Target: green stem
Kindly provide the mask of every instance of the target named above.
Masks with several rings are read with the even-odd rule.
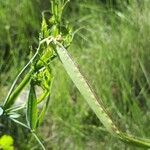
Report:
[[[150,148],[150,143],[149,139],[144,139],[136,137],[135,136],[124,133],[120,133],[119,136],[119,137],[123,142],[133,145],[137,145],[135,146],[141,147]]]
[[[31,130],[28,126],[21,122],[15,119],[10,118],[11,120],[20,125],[30,130],[32,134],[35,138],[42,148],[44,150],[46,150],[42,142],[41,142],[39,138],[35,133],[35,132]]]
[[[27,84],[29,81],[32,74],[32,71],[30,71],[24,78],[22,81],[17,87],[13,93],[12,91],[12,93],[9,97],[5,104],[4,103],[3,107],[5,110],[9,108],[9,107],[13,105],[16,99],[20,93]]]
[[[42,148],[44,150],[46,150],[43,144],[40,140],[38,136],[33,132],[32,133],[32,134],[35,138]]]

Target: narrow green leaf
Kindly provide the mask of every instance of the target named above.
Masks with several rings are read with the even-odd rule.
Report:
[[[45,99],[47,96],[47,99],[44,104],[41,112],[38,118],[38,125],[39,125],[43,122],[45,114],[48,108],[50,99],[51,90],[53,82],[53,78],[51,78],[51,81],[48,85],[50,86],[46,89],[48,90],[44,93],[44,97],[41,99],[38,99],[37,103],[40,103],[42,99]]]
[[[45,103],[44,104],[44,105],[40,114],[38,118],[38,125],[39,125],[43,122],[45,114],[47,110],[50,98],[50,92],[49,95]]]
[[[29,93],[27,105],[27,111],[26,116],[29,127],[33,130],[36,128],[37,120],[38,116],[37,101],[35,90],[35,88],[33,84],[31,83],[30,91]]]

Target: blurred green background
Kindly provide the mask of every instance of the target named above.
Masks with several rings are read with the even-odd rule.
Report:
[[[71,0],[65,9],[63,17],[73,26],[74,30],[79,30],[76,33],[69,51],[78,64],[83,73],[97,93],[98,97],[102,99],[106,107],[115,121],[122,130],[135,135],[146,138],[150,137],[150,47],[150,1],[148,0],[84,0]],[[39,130],[39,134],[43,139],[47,149],[62,150],[90,150],[109,149],[118,150],[122,149],[133,150],[139,148],[123,143],[106,132],[102,125],[94,113],[93,113],[67,75],[60,62],[56,61],[53,62],[52,66],[55,77],[52,92],[49,110],[42,125]],[[0,102],[2,102],[8,91],[16,75],[26,63],[29,59],[30,49],[35,49],[37,46],[41,23],[41,11],[50,9],[50,0],[0,0],[0,94]],[[11,122],[7,122],[5,127],[5,125],[0,124],[0,135],[6,134],[10,134],[14,139],[16,149],[41,149],[27,131]]]

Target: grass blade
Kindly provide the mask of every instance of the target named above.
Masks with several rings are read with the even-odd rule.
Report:
[[[39,125],[43,122],[46,111],[47,111],[50,99],[50,92],[49,95],[45,103],[44,104],[44,105],[40,114],[38,118],[38,125]]]

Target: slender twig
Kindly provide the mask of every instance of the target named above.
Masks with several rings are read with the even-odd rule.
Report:
[[[11,120],[20,125],[26,128],[31,131],[32,135],[34,136],[37,141],[41,146],[43,150],[46,150],[44,146],[38,137],[35,133],[35,132],[32,131],[28,126],[21,122],[15,119],[11,118],[10,117]]]
[[[40,140],[39,137],[34,133],[36,132],[32,132],[32,134],[41,146],[43,150],[46,150],[43,144]]]

